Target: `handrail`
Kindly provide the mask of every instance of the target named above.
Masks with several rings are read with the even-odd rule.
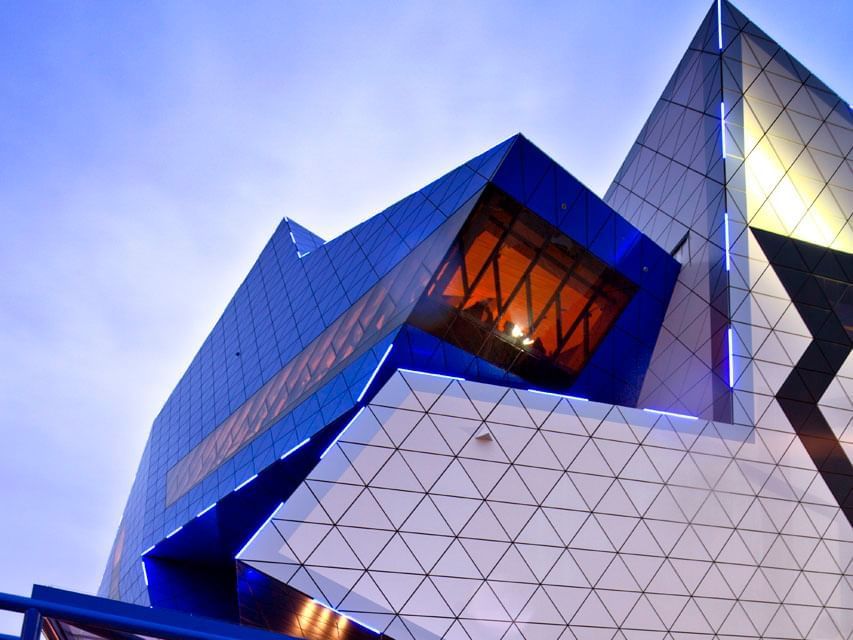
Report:
[[[15,636],[0,635],[0,640],[38,640],[41,630],[41,617],[55,618],[73,623],[102,626],[108,629],[128,633],[155,636],[164,640],[235,640],[239,635],[226,635],[188,627],[184,627],[101,611],[95,609],[53,602],[46,600],[4,593],[0,593],[0,610],[24,613],[25,619],[20,639]],[[277,635],[282,639],[293,640],[291,636]]]

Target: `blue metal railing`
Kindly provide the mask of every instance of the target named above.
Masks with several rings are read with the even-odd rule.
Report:
[[[24,619],[20,637],[0,633],[0,640],[40,640],[45,619],[54,619],[73,624],[104,629],[104,637],[109,637],[111,631],[157,637],[166,640],[257,640],[261,638],[280,640],[297,640],[292,637],[207,619],[201,619],[175,612],[167,612],[59,590],[41,588],[39,592],[58,595],[57,600],[35,597],[24,597],[0,592],[0,611],[23,613]],[[65,593],[71,598],[61,598]],[[112,606],[115,610],[109,611]]]

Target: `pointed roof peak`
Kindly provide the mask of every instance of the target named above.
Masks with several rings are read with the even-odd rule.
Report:
[[[325,243],[325,240],[302,225],[291,219],[285,216],[282,222],[288,229],[290,238],[294,246],[300,257],[309,253]]]

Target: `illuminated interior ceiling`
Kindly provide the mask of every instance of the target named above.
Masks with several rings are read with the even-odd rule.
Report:
[[[838,98],[819,87],[817,82],[802,82],[792,71],[772,60],[768,63],[764,60],[766,43],[743,33],[738,83],[743,87],[743,98],[726,116],[728,134],[727,155],[736,162],[745,160],[729,179],[729,189],[750,226],[848,253],[853,252],[853,227],[849,221],[853,210],[853,178],[849,158],[852,121],[837,108]]]
[[[241,624],[271,630],[278,633],[307,640],[374,640],[378,633],[320,603],[282,581],[266,575],[242,562],[237,561],[239,615]],[[329,570],[331,574],[339,575],[340,571]]]
[[[428,286],[410,321],[416,326],[523,379],[554,387],[567,386],[581,370],[636,291],[636,285],[544,220],[495,187],[489,186]]]

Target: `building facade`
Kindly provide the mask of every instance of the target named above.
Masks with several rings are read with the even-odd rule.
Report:
[[[853,120],[850,107],[727,1],[713,4],[602,201],[522,135],[512,137],[327,243],[289,218],[280,225],[155,420],[100,588],[103,596],[218,618],[305,638],[480,639],[744,638],[850,638],[853,628],[853,401]]]

